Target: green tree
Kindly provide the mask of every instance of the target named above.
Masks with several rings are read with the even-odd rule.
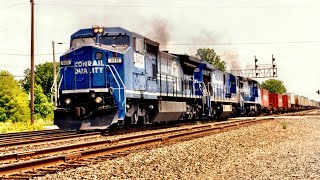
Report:
[[[222,61],[219,55],[218,56],[214,50],[215,49],[205,48],[199,48],[197,51],[196,57],[197,56],[198,56],[203,60],[204,60],[213,65],[218,69],[222,71],[225,71],[226,67],[226,62]]]
[[[35,70],[35,84],[37,84],[41,86],[43,90],[43,92],[49,100],[50,98],[51,100],[51,88],[53,84],[54,78],[53,68],[53,64],[51,62],[47,62],[42,64],[36,65]],[[28,68],[24,73],[24,78],[21,82],[21,85],[26,92],[29,92],[30,90],[30,69]],[[59,64],[57,64],[57,69],[59,69]]]
[[[265,80],[267,81],[262,82],[261,87],[263,87],[263,88],[268,90],[270,94],[271,93],[277,93],[281,94],[286,92],[286,89],[282,81],[274,79],[268,79],[270,80]]]
[[[30,112],[29,107],[28,95],[20,88],[19,84],[9,72],[5,71],[0,71],[0,121],[12,120],[14,122],[25,121],[29,119]]]
[[[35,102],[34,100],[35,108],[35,113],[39,115],[43,118],[45,118],[50,114],[53,112],[53,107],[44,94],[42,89],[40,85],[35,84]]]

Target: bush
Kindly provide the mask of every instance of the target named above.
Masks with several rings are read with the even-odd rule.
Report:
[[[35,108],[35,113],[39,115],[42,118],[46,118],[48,115],[53,114],[53,106],[49,103],[47,98],[45,94],[44,94],[41,86],[36,84],[35,85],[35,102],[34,100]]]
[[[288,123],[286,122],[282,122],[281,124],[283,129],[287,129],[288,127]]]
[[[30,112],[29,107],[28,95],[20,88],[19,84],[9,72],[5,71],[0,71],[0,121],[5,122],[3,121],[10,120],[14,122],[21,122],[26,120],[29,119]]]

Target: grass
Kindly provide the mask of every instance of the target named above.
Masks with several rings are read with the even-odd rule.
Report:
[[[283,129],[287,129],[288,127],[288,123],[286,122],[281,122],[282,127]]]
[[[46,126],[49,125],[53,125],[53,120],[51,119],[45,119],[37,118],[35,121],[35,122],[32,126],[29,121],[23,122],[17,122],[13,123],[12,121],[2,122],[0,122],[0,133],[18,132],[29,131],[43,130],[45,125]]]

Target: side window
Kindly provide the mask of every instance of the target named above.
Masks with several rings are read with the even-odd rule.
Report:
[[[224,73],[223,75],[223,82],[224,86],[226,83],[226,78]]]
[[[167,71],[168,67],[167,62],[168,60],[166,58],[162,58],[160,59],[161,63],[161,67],[160,72],[163,74],[167,74],[168,72]]]
[[[138,37],[134,37],[133,39],[134,43],[134,47],[135,51],[136,51],[142,54],[144,53],[144,48],[145,50],[144,45],[144,41],[143,39]]]
[[[152,77],[155,81],[157,78],[157,68],[156,64],[152,64],[153,73],[153,77]]]
[[[136,37],[133,37],[133,41],[132,46],[133,44],[133,49],[136,50]]]

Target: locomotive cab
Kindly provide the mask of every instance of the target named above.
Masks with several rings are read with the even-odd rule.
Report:
[[[70,49],[60,57],[60,76],[59,89],[58,106],[54,113],[54,122],[61,129],[78,129],[82,130],[93,129],[105,129],[113,124],[122,124],[125,112],[125,105],[124,64],[125,55],[127,50],[130,49],[130,38],[125,32],[118,28],[109,30],[103,27],[96,27],[80,30],[71,36]]]

